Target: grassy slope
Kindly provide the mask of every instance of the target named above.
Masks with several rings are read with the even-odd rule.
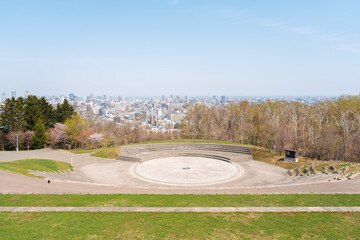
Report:
[[[114,146],[112,147],[108,147],[96,149],[78,149],[66,150],[69,152],[76,154],[82,154],[91,153],[91,156],[99,157],[104,158],[116,158],[119,148],[119,146]]]
[[[103,148],[99,150],[92,154],[91,155],[91,156],[103,158],[112,158],[112,159],[116,158],[117,155],[119,150],[119,146],[115,146],[111,147]]]
[[[318,239],[357,239],[360,234],[360,213],[354,213],[83,213],[61,212],[29,213],[20,213],[0,212],[0,235],[2,239],[240,239]]]
[[[360,206],[360,194],[289,194],[237,195],[193,195],[189,194],[185,195],[157,195],[135,194],[93,195],[63,194],[59,195],[33,194],[0,194],[0,206],[31,206],[36,207],[40,206],[59,207],[142,207],[260,207],[278,207],[301,206]]]
[[[35,170],[42,171],[54,171],[71,169],[72,171],[72,167],[70,164],[62,162],[52,160],[42,159],[26,159],[24,160],[20,160],[8,162],[0,162],[0,170],[1,170],[33,177],[35,176],[29,173],[30,170],[37,171]]]

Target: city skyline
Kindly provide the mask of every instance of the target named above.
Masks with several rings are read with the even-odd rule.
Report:
[[[80,96],[85,96],[90,93],[113,96],[159,96],[163,95],[198,96],[334,96],[360,93],[360,50],[359,31],[360,17],[357,12],[360,6],[359,1],[311,1],[291,2],[278,0],[270,2],[266,1],[243,2],[235,1],[202,1],[170,0],[126,2],[112,1],[55,1],[2,1],[0,9],[0,70],[1,92],[11,93],[11,91],[24,92],[28,90],[33,94],[44,96],[63,95],[73,92]]]
[[[209,95],[179,95],[171,94],[149,95],[112,95],[97,93],[88,93],[83,95],[79,95],[74,92],[63,93],[57,94],[39,94],[33,93],[28,90],[23,92],[19,92],[14,90],[13,91],[0,93],[4,99],[13,97],[17,98],[18,97],[26,97],[30,95],[33,95],[41,97],[60,97],[62,96],[70,100],[70,95],[74,95],[74,97],[81,98],[87,98],[91,97],[96,98],[103,98],[104,96],[108,98],[117,98],[121,97],[130,98],[164,98],[162,97],[171,98],[178,98],[176,97],[184,98],[188,97],[195,98],[215,98],[219,99],[223,96],[227,98],[271,98],[273,99],[278,97],[286,99],[291,98],[301,97],[308,98],[306,97],[313,98],[319,97],[324,98],[335,98],[352,94],[328,95],[213,95],[215,94]],[[357,95],[359,94],[354,94]]]

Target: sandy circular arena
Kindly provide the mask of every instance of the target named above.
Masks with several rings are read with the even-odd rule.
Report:
[[[231,163],[219,160],[201,157],[169,157],[165,158],[160,158],[142,162],[134,166],[133,169],[134,175],[145,180],[164,184],[179,185],[198,185],[211,184],[229,181],[235,177],[239,177],[244,174],[244,169],[241,167]]]

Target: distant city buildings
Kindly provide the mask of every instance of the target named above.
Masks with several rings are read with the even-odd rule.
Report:
[[[225,96],[221,96],[221,101],[220,102],[221,104],[225,104],[226,100]]]
[[[62,104],[66,98],[80,115],[85,118],[91,118],[103,121],[112,121],[120,125],[128,124],[133,125],[139,125],[148,131],[155,132],[166,132],[177,131],[180,124],[186,113],[186,107],[188,103],[203,104],[210,107],[215,107],[219,105],[226,105],[235,102],[246,100],[252,103],[257,103],[269,100],[276,100],[298,101],[304,103],[312,104],[319,101],[327,99],[336,99],[336,97],[285,97],[281,96],[277,97],[240,97],[222,96],[219,98],[215,96],[203,97],[175,96],[171,95],[168,97],[164,95],[160,97],[128,97],[124,98],[119,96],[113,97],[105,95],[100,96],[96,96],[92,93],[86,97],[77,97],[75,93],[71,93],[67,96],[47,96],[46,98],[55,109],[58,103]],[[6,93],[2,93],[1,98],[2,103],[6,98]],[[10,95],[16,97],[16,92],[12,91]],[[30,92],[26,91],[24,96],[29,96]]]
[[[75,94],[74,93],[70,93],[69,96],[69,100],[71,101],[75,101]]]

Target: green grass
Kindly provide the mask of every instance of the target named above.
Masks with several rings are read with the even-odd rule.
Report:
[[[72,171],[72,166],[68,163],[51,160],[43,159],[25,159],[23,160],[19,160],[7,162],[0,162],[0,170],[1,170],[33,177],[39,177],[33,175],[29,172],[30,170],[37,171],[55,171],[71,169]]]
[[[70,150],[66,150],[69,152],[76,154],[80,154],[93,153],[97,151],[99,149],[74,149]]]
[[[103,158],[112,158],[112,159],[116,158],[117,155],[119,150],[119,146],[112,146],[114,147],[109,147],[103,148],[99,150],[92,154],[91,155],[91,156]]]
[[[7,212],[0,212],[0,233],[1,239],[120,239],[358,239],[360,235],[360,213],[331,213],[327,212],[319,213],[95,213],[53,212],[31,213],[19,212],[15,213]]]
[[[116,158],[119,148],[119,146],[114,146],[110,147],[106,147],[97,149],[78,149],[66,150],[69,152],[76,154],[81,154],[92,153],[91,156],[105,158]]]
[[[321,206],[360,206],[360,194],[281,194],[243,195],[191,195],[193,194],[179,195],[131,194],[79,195],[80,194],[63,194],[59,195],[45,194],[0,194],[0,206],[21,206],[42,207],[46,206],[51,207],[287,207],[296,206],[300,207]]]

